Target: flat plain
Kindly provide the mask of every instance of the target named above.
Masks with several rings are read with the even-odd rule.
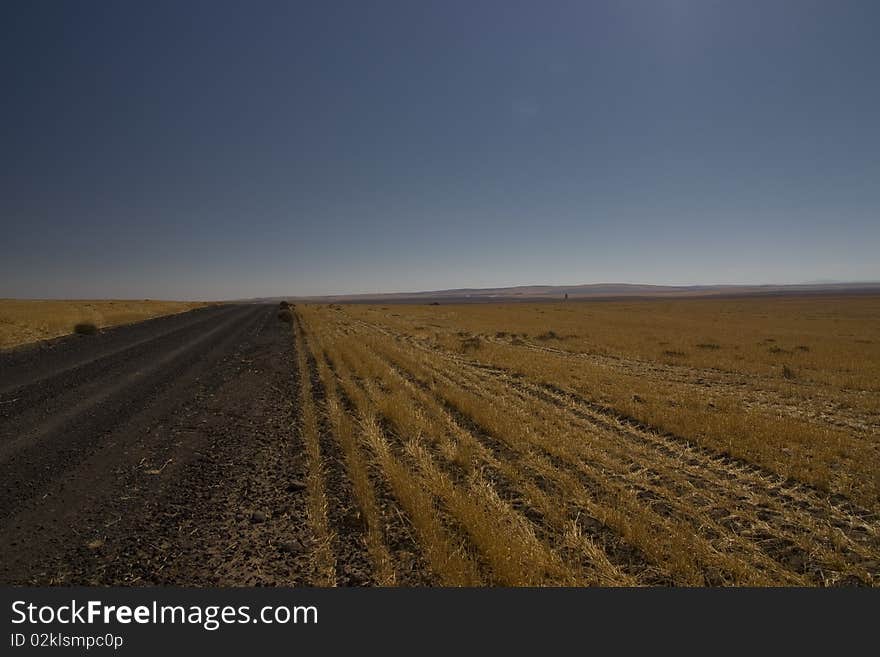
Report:
[[[53,585],[316,586],[878,586],[880,574],[880,296],[809,296],[445,305],[257,304],[214,306],[0,353],[0,583]]]
[[[207,305],[201,302],[142,300],[34,300],[0,299],[0,349],[7,349],[16,346],[59,337],[73,333],[76,325],[82,323],[91,323],[98,329],[141,321],[155,317],[179,313]]]

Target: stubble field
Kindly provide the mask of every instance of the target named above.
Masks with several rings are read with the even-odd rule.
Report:
[[[311,583],[331,585],[348,580],[384,585],[878,585],[880,576],[880,300],[876,296],[434,306],[296,305],[292,325],[297,365],[297,432],[306,519],[313,542],[308,565]]]

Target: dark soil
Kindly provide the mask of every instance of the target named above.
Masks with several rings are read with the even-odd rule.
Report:
[[[293,441],[295,357],[290,326],[276,320],[277,306],[219,306],[109,330],[87,338],[75,336],[0,355],[0,584],[56,584],[301,585],[311,543],[305,521],[302,464]]]

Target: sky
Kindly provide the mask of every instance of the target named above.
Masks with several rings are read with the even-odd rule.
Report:
[[[880,280],[880,2],[745,0],[480,1],[228,2],[61,2],[3,1],[0,15],[0,297],[229,299],[262,296],[404,291],[534,284],[632,283],[693,284]]]

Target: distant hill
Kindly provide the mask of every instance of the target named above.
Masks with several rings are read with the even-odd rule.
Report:
[[[535,301],[563,300],[567,294],[569,300],[596,300],[700,297],[725,296],[836,294],[880,294],[880,282],[830,282],[787,285],[712,285],[672,286],[612,283],[555,286],[543,285],[491,288],[465,288],[431,291],[390,293],[312,296],[268,297],[243,300],[250,302],[277,302],[283,299],[295,302],[326,303],[461,303]]]

